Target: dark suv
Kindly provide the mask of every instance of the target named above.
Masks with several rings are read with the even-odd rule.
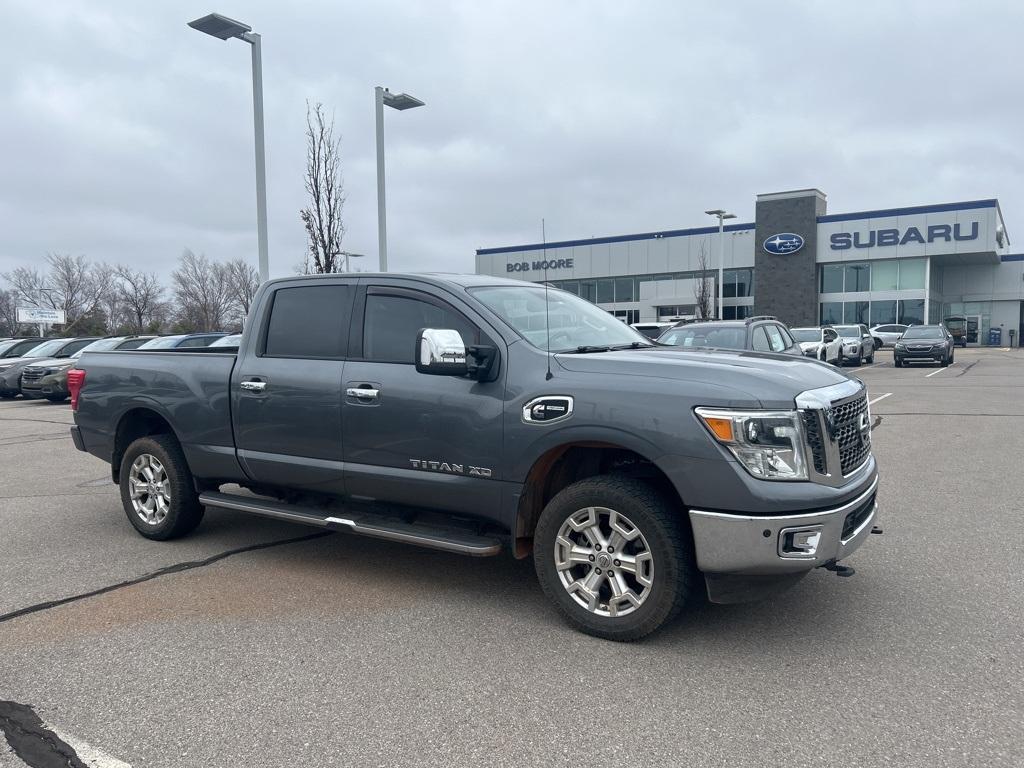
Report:
[[[793,338],[786,326],[772,316],[759,316],[743,320],[708,321],[677,325],[665,331],[657,340],[660,344],[690,348],[717,348],[782,353],[802,356],[801,348]]]
[[[909,327],[895,345],[894,354],[894,365],[902,368],[907,362],[926,360],[930,362],[937,362],[944,367],[954,362],[954,338],[943,325],[921,325]]]

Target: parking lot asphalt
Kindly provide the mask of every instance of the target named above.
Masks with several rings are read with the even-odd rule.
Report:
[[[173,543],[148,542],[126,522],[106,464],[74,450],[66,430],[72,419],[67,405],[20,401],[0,402],[0,700],[31,706],[42,721],[98,766],[555,765],[1018,766],[1024,764],[1024,574],[1023,568],[1024,352],[958,348],[952,367],[894,369],[890,352],[880,352],[875,365],[849,370],[868,384],[873,413],[883,418],[873,437],[882,476],[880,523],[885,529],[846,562],[857,570],[851,579],[816,570],[785,595],[759,604],[699,607],[644,641],[623,646],[579,634],[564,626],[536,584],[531,562],[502,557],[478,560],[337,534],[308,538],[312,529],[211,510],[195,535]],[[89,597],[3,620],[12,612],[120,584],[183,562],[190,567]],[[24,765],[0,740],[0,767]]]

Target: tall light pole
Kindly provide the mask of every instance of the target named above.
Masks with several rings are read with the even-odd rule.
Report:
[[[377,85],[375,92],[377,184],[378,212],[378,238],[379,268],[381,272],[387,272],[387,247],[385,201],[385,171],[383,135],[384,125],[384,106],[388,106],[400,111],[417,107],[424,106],[424,102],[405,93],[393,94],[386,88]]]
[[[724,220],[728,219],[737,218],[734,214],[728,213],[720,209],[704,211],[707,214],[717,217],[719,222],[719,248],[720,252],[719,263],[718,288],[718,319],[723,319],[724,279]]]
[[[269,263],[267,239],[267,215],[263,102],[261,46],[261,36],[252,32],[250,26],[216,13],[213,13],[188,23],[190,27],[222,40],[236,38],[251,44],[254,118],[257,215],[259,270],[261,282],[266,282],[269,277]]]

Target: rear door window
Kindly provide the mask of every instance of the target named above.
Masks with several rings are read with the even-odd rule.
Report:
[[[771,351],[771,346],[764,326],[758,326],[753,331],[752,348],[757,351]]]
[[[785,350],[787,346],[778,326],[774,324],[767,324],[764,328],[768,336],[771,351],[777,352],[781,352]]]
[[[323,285],[282,288],[276,291],[266,332],[263,355],[269,357],[337,359],[345,357],[353,296],[353,287],[349,285]]]

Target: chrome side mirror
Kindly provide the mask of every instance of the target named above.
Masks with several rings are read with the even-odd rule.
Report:
[[[416,343],[416,372],[435,375],[464,376],[468,372],[466,348],[461,336],[457,331],[449,329],[433,329],[428,328],[418,331]]]

